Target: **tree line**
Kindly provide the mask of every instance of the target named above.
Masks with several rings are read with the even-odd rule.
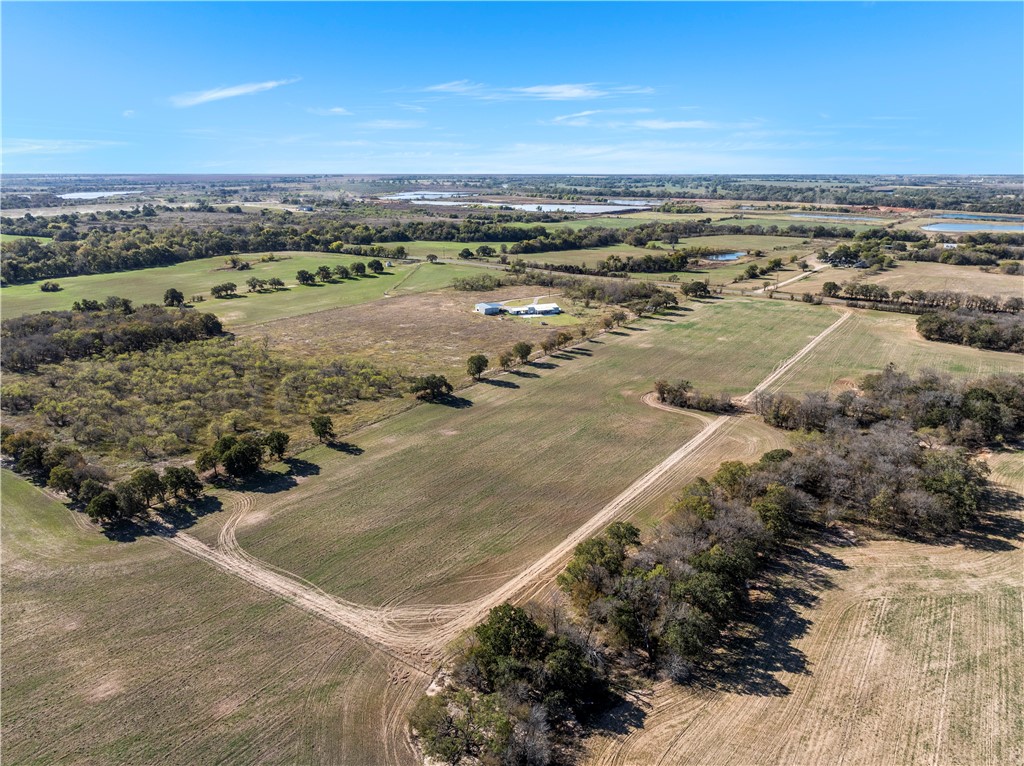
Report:
[[[928,312],[919,316],[916,325],[922,336],[929,340],[965,345],[989,350],[1010,352],[1024,354],[1024,316],[1019,314],[1005,315],[983,314],[977,311],[959,310],[951,311]],[[1020,298],[1010,299],[1020,301]]]
[[[153,348],[164,343],[182,343],[211,338],[222,334],[222,326],[216,315],[185,309],[169,311],[162,307],[148,304],[134,309],[129,299],[110,297],[103,303],[89,300],[77,303],[78,310],[47,312],[4,320],[0,326],[0,337],[3,341],[0,356],[4,369],[12,371],[29,371],[45,364],[57,364],[66,359],[74,360],[105,353],[120,354]]]

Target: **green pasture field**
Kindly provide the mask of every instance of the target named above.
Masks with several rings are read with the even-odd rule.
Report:
[[[87,275],[58,279],[61,291],[53,293],[42,292],[38,283],[9,286],[0,290],[0,310],[3,318],[49,310],[68,310],[76,300],[87,298],[101,300],[110,295],[129,297],[136,303],[162,303],[164,291],[171,287],[179,289],[187,299],[196,294],[206,294],[207,300],[194,304],[198,309],[216,314],[230,327],[264,322],[339,306],[353,305],[379,299],[393,292],[413,292],[444,287],[455,277],[476,273],[473,268],[456,265],[397,264],[380,275],[310,286],[296,285],[295,275],[301,268],[314,272],[318,266],[366,262],[369,258],[320,253],[277,253],[278,261],[260,262],[258,253],[243,257],[253,263],[250,270],[240,271],[225,267],[225,259],[220,257],[197,260],[169,266],[105,274]],[[276,276],[282,278],[288,289],[259,293],[246,293],[245,281],[251,277],[266,279]],[[234,282],[238,287],[238,296],[227,299],[209,298],[210,287],[225,282]]]
[[[51,239],[47,237],[28,235],[19,235],[3,233],[0,233],[0,242],[5,241],[14,241],[26,239],[32,239],[41,242],[46,242]]]
[[[346,714],[381,720],[393,702],[387,657],[339,630],[152,537],[129,542],[110,542],[93,525],[6,469],[2,473],[3,663],[0,676],[4,707],[2,758],[10,764],[249,764],[257,761],[281,763],[374,763],[380,758],[377,732],[369,727],[346,727]]]
[[[1004,274],[998,271],[984,272],[976,266],[907,261],[897,261],[896,267],[877,272],[863,270],[832,268],[826,269],[798,283],[782,288],[786,292],[820,292],[825,282],[831,281],[841,284],[852,281],[863,284],[877,284],[885,286],[889,290],[913,290],[962,292],[990,296],[1024,296],[1024,276]]]
[[[796,364],[772,386],[773,390],[792,392],[817,391],[836,386],[843,388],[855,383],[865,374],[881,370],[890,363],[909,372],[931,369],[960,378],[972,379],[1003,372],[1021,373],[1021,355],[925,340],[916,332],[916,316],[896,313],[867,310],[856,310],[853,317],[831,334],[807,357]]]
[[[696,421],[655,410],[639,401],[658,378],[689,379],[700,389],[741,393],[749,390],[782,361],[837,318],[831,310],[786,302],[721,300],[695,304],[673,316],[646,320],[530,366],[459,392],[463,406],[423,405],[345,437],[365,452],[355,456],[320,447],[301,456],[318,466],[319,475],[287,491],[261,496],[258,507],[267,512],[266,521],[240,530],[240,543],[257,557],[305,577],[330,592],[359,601],[459,601],[479,595],[546,550],[695,433]],[[208,539],[216,534],[217,519],[211,517],[199,526]]]

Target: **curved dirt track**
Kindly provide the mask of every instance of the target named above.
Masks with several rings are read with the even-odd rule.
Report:
[[[437,668],[451,642],[482,619],[491,608],[509,600],[524,601],[548,591],[554,577],[575,546],[617,518],[629,518],[648,502],[676,486],[682,473],[691,469],[695,472],[722,447],[747,416],[707,416],[663,405],[648,393],[642,400],[650,406],[702,421],[703,429],[628,487],[550,551],[485,596],[467,603],[448,605],[422,605],[369,607],[337,598],[299,576],[262,561],[247,553],[237,542],[236,530],[255,509],[255,495],[233,492],[234,506],[214,548],[186,533],[163,530],[162,538],[185,552],[286,601],[370,643],[394,661],[390,675],[397,695],[389,706],[392,712],[375,725],[387,746],[389,762],[406,760],[411,752],[403,723],[405,710],[414,700],[417,691]],[[795,354],[780,365],[739,402],[747,405],[755,396],[783,376],[851,315],[847,312]]]

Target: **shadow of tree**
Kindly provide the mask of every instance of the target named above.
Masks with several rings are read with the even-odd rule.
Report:
[[[425,401],[457,409],[463,409],[473,406],[473,402],[467,398],[452,394],[448,394],[431,399]]]
[[[558,365],[550,362],[533,361],[528,364],[533,367],[540,369],[554,369],[558,367]]]
[[[707,664],[697,669],[691,681],[710,689],[757,696],[785,696],[791,691],[776,675],[782,673],[805,675],[811,673],[805,654],[793,645],[795,640],[805,635],[813,622],[803,614],[818,603],[820,592],[835,587],[831,572],[848,569],[845,563],[818,544],[804,541],[800,546],[788,546],[776,561],[764,571],[756,594],[724,636],[719,648]]]
[[[328,444],[329,448],[347,454],[355,456],[363,454],[364,450],[353,443],[342,441],[334,441]],[[319,473],[319,467],[317,467],[317,473]]]
[[[529,378],[538,378],[541,376],[539,374],[518,369],[516,370],[510,370],[509,373],[518,377]]]
[[[223,510],[222,500],[214,496],[205,495],[194,501],[170,501],[162,506],[151,509],[150,514],[147,518],[104,524],[100,527],[104,536],[113,541],[122,542],[132,542],[142,537],[155,536],[172,536],[178,532],[190,528],[202,517]]]
[[[506,388],[513,389],[520,388],[519,384],[515,383],[516,382],[498,378],[481,378],[479,382],[501,388]]]

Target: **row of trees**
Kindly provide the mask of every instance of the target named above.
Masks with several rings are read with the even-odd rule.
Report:
[[[716,395],[694,391],[691,382],[683,379],[674,385],[665,380],[661,379],[655,382],[654,386],[658,401],[673,406],[717,413],[727,413],[733,411],[735,407],[730,396],[726,392]]]
[[[355,277],[364,277],[368,272],[379,275],[385,270],[382,262],[376,259],[372,259],[368,263],[356,262],[349,267],[343,264],[337,264],[333,268],[327,265],[322,265],[317,268],[315,273],[308,270],[298,270],[295,280],[301,285],[311,285],[319,281],[323,283],[339,280],[346,280]]]
[[[985,312],[1003,312],[1016,314],[1024,309],[1024,298],[1017,296],[987,296],[971,294],[965,292],[912,290],[890,290],[882,285],[850,281],[840,284],[829,280],[822,287],[822,294],[827,297],[876,302],[897,310],[912,309],[916,312],[935,309],[950,311],[962,310]]]

